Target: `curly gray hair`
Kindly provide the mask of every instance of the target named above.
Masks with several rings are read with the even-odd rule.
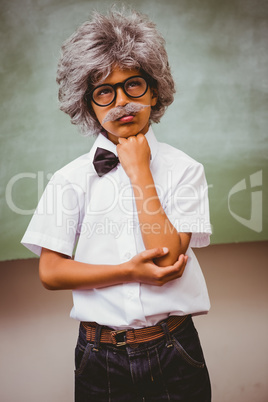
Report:
[[[84,134],[98,134],[102,129],[86,99],[86,94],[93,85],[105,79],[111,72],[115,65],[123,69],[138,69],[151,78],[150,85],[158,91],[158,101],[151,111],[150,122],[158,123],[169,105],[173,102],[175,90],[166,52],[164,39],[157,30],[155,24],[149,20],[147,16],[134,11],[127,15],[120,11],[112,11],[106,16],[95,12],[92,21],[87,21],[77,29],[71,37],[64,42],[58,66],[57,79],[59,86],[59,93],[60,109],[69,115],[72,123],[78,125]]]

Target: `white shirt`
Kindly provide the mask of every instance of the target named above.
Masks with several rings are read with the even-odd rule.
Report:
[[[204,278],[198,262],[191,248],[207,246],[211,232],[206,181],[203,166],[182,152],[169,145],[157,141],[151,127],[146,135],[151,151],[151,162],[150,166],[160,201],[170,221],[179,232],[192,232],[190,245],[187,251],[188,259],[187,265],[182,277],[169,282],[161,287],[137,283],[122,284],[96,289],[73,291],[73,306],[71,317],[81,321],[91,321],[117,329],[136,328],[153,325],[171,315],[199,314],[207,312],[211,308]],[[23,244],[39,256],[43,247],[74,257],[77,261],[94,264],[119,264],[129,260],[138,253],[145,249],[142,238],[132,188],[128,177],[120,164],[105,176],[99,177],[96,173],[92,162],[97,147],[105,148],[117,154],[116,145],[106,138],[103,134],[99,134],[89,153],[83,155],[56,172],[48,184],[22,240]]]

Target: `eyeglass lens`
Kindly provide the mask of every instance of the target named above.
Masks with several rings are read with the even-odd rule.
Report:
[[[122,85],[124,91],[127,95],[131,97],[136,98],[143,96],[146,92],[148,87],[147,83],[144,78],[140,77],[131,77],[125,81]],[[113,86],[108,84],[106,85],[102,85],[96,88],[95,89],[92,94],[92,98],[95,103],[103,106],[108,105],[113,102],[116,96],[115,88],[118,84]]]

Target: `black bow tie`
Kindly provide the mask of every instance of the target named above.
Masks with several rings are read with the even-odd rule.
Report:
[[[95,153],[93,161],[93,164],[97,173],[100,177],[104,175],[110,171],[115,167],[116,167],[119,162],[119,160],[117,156],[112,152],[105,149],[101,148],[98,147]]]

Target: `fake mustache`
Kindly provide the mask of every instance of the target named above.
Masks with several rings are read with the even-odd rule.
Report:
[[[150,107],[150,105],[143,105],[138,103],[132,102],[131,102],[123,106],[117,106],[117,107],[110,110],[106,115],[102,122],[102,126],[105,122],[114,121],[128,115],[134,115],[145,108]]]

